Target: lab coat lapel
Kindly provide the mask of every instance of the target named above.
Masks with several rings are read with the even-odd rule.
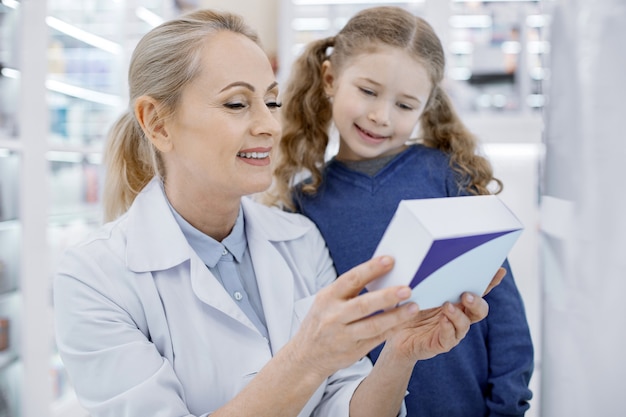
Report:
[[[255,332],[259,333],[255,326],[241,309],[230,296],[216,278],[209,270],[199,257],[194,253],[190,259],[191,279],[192,288],[197,297],[206,304],[218,310],[243,324]]]
[[[270,241],[254,236],[249,236],[248,241],[251,257],[254,267],[271,344],[272,352],[275,353],[287,343],[291,336],[293,315],[294,295],[294,286],[292,273],[282,256]]]
[[[165,271],[176,274],[178,279],[187,279],[187,266],[184,262],[189,261],[189,271],[192,289],[198,298],[205,303],[227,315],[258,333],[257,329],[226,291],[217,279],[208,269],[204,263],[190,247],[171,212],[158,180],[154,178],[136,198],[128,214],[127,251],[126,255],[128,268],[135,272],[150,272]]]
[[[261,205],[248,198],[243,198],[242,205],[244,212],[248,245],[255,272],[271,343],[271,349],[275,353],[284,346],[291,337],[294,314],[294,278],[293,273],[284,256],[278,248],[283,242],[299,238],[308,231],[309,227],[294,224],[283,217],[285,213]]]

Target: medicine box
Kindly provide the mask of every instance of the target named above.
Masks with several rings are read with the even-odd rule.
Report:
[[[373,255],[392,255],[395,259],[395,265],[392,271],[370,283],[366,288],[371,291],[394,285],[409,285],[412,289],[412,299],[423,309],[441,306],[445,301],[458,302],[462,293],[467,291],[482,295],[522,232],[523,225],[507,206],[495,195],[470,196],[406,200],[400,202],[394,215]]]

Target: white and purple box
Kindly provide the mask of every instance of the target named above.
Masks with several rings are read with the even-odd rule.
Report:
[[[458,302],[462,293],[467,291],[482,295],[522,232],[523,225],[507,206],[495,195],[468,196],[409,200],[401,201],[373,256],[390,255],[395,258],[395,266],[388,274],[368,284],[367,289],[371,291],[394,285],[409,285],[412,289],[411,301],[415,302],[423,309],[438,307],[447,301]]]

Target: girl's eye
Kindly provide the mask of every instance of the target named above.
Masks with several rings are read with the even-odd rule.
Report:
[[[360,91],[367,95],[374,96],[375,96],[375,92],[371,90],[364,88],[359,88]]]
[[[227,108],[235,110],[242,109],[246,107],[246,104],[239,102],[228,102],[230,103],[226,103],[223,105]]]
[[[413,110],[413,107],[409,105],[401,103],[398,103],[397,105],[400,109],[405,110]]]
[[[282,105],[283,104],[275,101],[271,101],[266,103],[266,106],[271,109],[277,109],[281,107]]]

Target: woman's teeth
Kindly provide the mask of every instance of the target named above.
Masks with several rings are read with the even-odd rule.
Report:
[[[261,159],[266,158],[268,157],[270,153],[268,152],[249,152],[243,153],[245,152],[239,152],[237,155],[238,157],[256,159]]]

